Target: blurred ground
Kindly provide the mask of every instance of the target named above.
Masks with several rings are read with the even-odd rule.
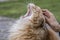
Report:
[[[7,40],[7,39],[9,32],[8,31],[11,26],[14,22],[15,20],[11,18],[4,17],[0,17],[0,40]]]

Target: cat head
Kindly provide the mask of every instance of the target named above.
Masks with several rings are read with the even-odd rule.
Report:
[[[27,7],[27,12],[24,16],[24,18],[26,18],[30,20],[34,27],[42,26],[42,24],[43,24],[45,19],[43,15],[42,9],[34,4],[33,3],[29,3]]]

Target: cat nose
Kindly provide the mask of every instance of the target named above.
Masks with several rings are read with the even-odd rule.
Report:
[[[29,8],[31,9],[35,7],[35,4],[31,3],[29,3],[28,5],[28,9]]]

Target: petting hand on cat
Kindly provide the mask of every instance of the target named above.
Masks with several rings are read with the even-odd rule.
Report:
[[[55,17],[50,11],[46,9],[42,9],[43,13],[43,14],[45,17],[46,21],[51,27],[54,31],[59,32],[60,32],[60,26]]]

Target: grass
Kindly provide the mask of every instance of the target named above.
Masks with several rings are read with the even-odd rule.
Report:
[[[16,1],[12,2],[13,1],[9,2],[4,2],[2,3],[1,1],[0,6],[0,16],[5,16],[9,17],[18,18],[20,16],[25,14],[27,10],[27,8],[26,8],[28,3],[33,3],[41,7],[42,8],[44,8],[50,10],[53,14],[54,12],[54,14],[59,22],[60,20],[60,0],[20,0]]]

